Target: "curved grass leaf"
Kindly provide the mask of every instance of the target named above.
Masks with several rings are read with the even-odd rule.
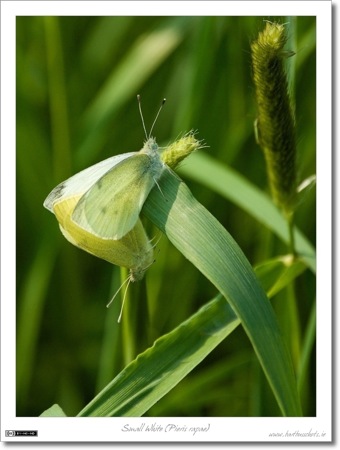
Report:
[[[221,292],[232,307],[219,298],[208,304],[195,315],[172,332],[156,341],[153,347],[145,352],[129,365],[88,405],[78,414],[99,416],[116,415],[141,415],[185,376],[194,367],[223,339],[241,322],[251,341],[283,414],[293,416],[297,416],[301,414],[291,360],[281,335],[272,309],[250,265],[238,246],[222,226],[191,194],[186,185],[167,171],[159,182],[162,193],[157,189],[153,190],[144,206],[143,212],[161,229],[165,232],[171,241]]]
[[[203,184],[230,200],[243,209],[276,234],[281,239],[288,244],[289,240],[289,235],[287,223],[283,217],[267,195],[237,172],[206,155],[200,152],[193,154],[190,158],[190,167],[182,166],[180,172],[186,176]],[[296,227],[295,229],[295,240],[297,253],[314,273],[316,272],[315,251],[312,245]]]
[[[239,247],[230,235],[216,219],[193,197],[187,186],[176,177],[166,171],[160,182],[161,193],[159,189],[153,189],[144,205],[143,212],[151,220],[167,235],[169,239],[183,254],[190,261],[210,280],[225,297],[239,318],[252,344],[283,414],[295,416],[301,414],[291,359],[281,334],[272,308],[254,273],[253,269]]]

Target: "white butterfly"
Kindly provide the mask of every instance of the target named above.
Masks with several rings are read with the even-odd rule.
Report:
[[[141,108],[140,96],[138,96],[140,112],[144,129],[147,139],[142,149],[138,152],[126,153],[109,158],[82,171],[56,186],[45,200],[44,206],[52,212],[57,203],[64,200],[68,197],[81,196],[73,211],[71,218],[79,227],[103,239],[113,239],[118,240],[131,231],[138,219],[140,212],[147,197],[161,175],[165,167],[160,157],[159,148],[154,138],[151,137],[151,133],[165,100],[164,99],[155,119],[148,136],[146,131]]]
[[[44,206],[52,212],[55,205],[60,201],[82,194],[72,214],[72,220],[81,228],[103,239],[120,239],[132,230],[138,219],[140,212],[147,197],[161,175],[165,166],[160,157],[157,144],[153,138],[149,138],[142,149],[138,152],[123,154],[109,158],[82,171],[63,182],[53,189],[44,202]]]

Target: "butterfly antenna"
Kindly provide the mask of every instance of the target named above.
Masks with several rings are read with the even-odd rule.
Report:
[[[146,131],[144,119],[143,115],[142,106],[142,101],[139,94],[137,96],[139,111],[140,116],[142,120],[143,127],[146,139],[146,140],[150,139],[148,137],[148,133]]]
[[[137,97],[139,108],[140,115],[141,117],[142,123],[146,138],[148,141],[148,137],[146,129],[143,115],[141,105],[141,98],[139,94],[138,93]]]
[[[150,138],[154,127],[160,113],[166,101],[166,98],[164,98],[159,109],[152,125],[150,131],[148,139],[149,138]]]

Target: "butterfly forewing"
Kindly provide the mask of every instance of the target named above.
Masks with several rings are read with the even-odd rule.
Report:
[[[104,239],[119,239],[125,235],[133,228],[137,221],[144,202],[155,183],[152,171],[150,171],[150,164],[152,163],[149,156],[145,154],[134,153],[132,157],[125,159],[102,176],[82,197],[78,203],[73,213],[72,218],[80,227]]]
[[[137,153],[134,152],[127,153],[118,155],[111,157],[83,170],[75,175],[64,181],[54,188],[44,201],[44,207],[53,212],[53,205],[60,200],[69,196],[74,196],[80,194],[82,194],[92,187],[104,174],[125,159]]]

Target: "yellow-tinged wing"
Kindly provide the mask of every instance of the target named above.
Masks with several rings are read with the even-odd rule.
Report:
[[[103,239],[120,239],[130,231],[135,225],[139,217],[140,212],[145,201],[160,175],[164,166],[158,154],[150,155],[146,153],[136,153],[122,161],[102,176],[80,199],[72,215],[72,220],[85,230]]]

